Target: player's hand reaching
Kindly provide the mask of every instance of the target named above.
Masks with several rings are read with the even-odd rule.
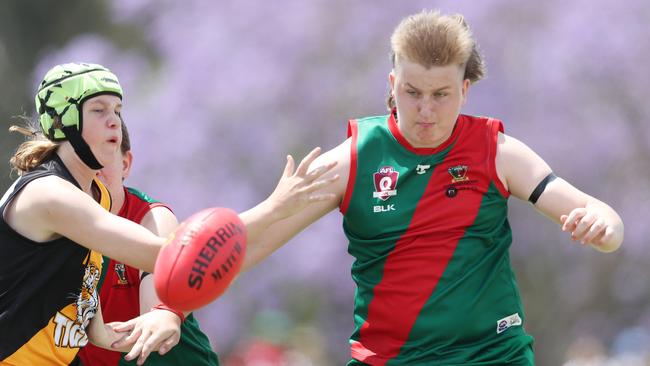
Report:
[[[180,341],[180,333],[181,319],[171,311],[155,309],[138,317],[125,322],[118,322],[106,324],[116,332],[131,332],[128,336],[113,344],[112,348],[117,349],[121,349],[132,346],[125,359],[129,361],[137,358],[137,364],[142,365],[146,360],[152,351],[157,351],[161,356],[166,353]]]
[[[599,213],[597,209],[583,208],[576,208],[567,215],[562,215],[560,219],[563,231],[570,232],[572,240],[579,241],[583,244],[587,245],[591,245],[598,249],[603,246],[610,246],[614,243],[621,243],[623,235],[623,228],[611,223],[606,216]]]
[[[322,177],[336,165],[336,162],[321,166],[316,167],[311,170],[308,169],[312,163],[320,153],[321,149],[317,147],[310,152],[300,163],[296,169],[292,155],[287,156],[287,162],[283,173],[279,182],[274,191],[266,201],[272,207],[271,211],[274,219],[279,220],[294,215],[312,203],[330,200],[336,198],[333,193],[317,192],[331,184],[339,178],[338,174],[332,176],[328,178]]]

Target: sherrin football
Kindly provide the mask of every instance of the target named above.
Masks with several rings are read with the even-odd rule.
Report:
[[[235,211],[225,208],[209,208],[196,213],[184,221],[179,226],[170,236],[167,243],[161,250],[156,261],[154,271],[154,283],[157,294],[161,301],[176,310],[191,311],[206,305],[222,294],[228,287],[241,268],[246,250],[246,233],[245,226]]]

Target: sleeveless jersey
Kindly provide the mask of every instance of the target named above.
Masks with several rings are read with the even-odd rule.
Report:
[[[139,270],[104,256],[105,264],[100,283],[100,298],[102,305],[102,314],[105,322],[124,321],[140,316],[139,292],[140,284],[140,277]],[[212,350],[208,339],[201,331],[195,318],[190,313],[181,327],[181,338],[178,344],[162,357],[156,352],[151,353],[144,365],[174,365],[178,364],[199,365],[218,365],[217,356]],[[170,208],[135,188],[125,188],[125,201],[118,214],[120,216],[140,224],[145,215],[152,209],[156,207]],[[84,366],[100,366],[135,365],[137,360],[129,362],[125,361],[122,353],[103,349],[89,344],[79,352],[79,356]]]
[[[511,232],[507,219],[507,199],[509,194],[497,177],[495,165],[497,134],[504,129],[500,120],[460,115],[451,136],[438,148],[413,148],[400,132],[394,115],[351,120],[348,132],[352,140],[350,177],[341,207],[344,231],[349,241],[348,251],[355,258],[351,275],[357,286],[354,307],[355,330],[350,340],[352,358],[373,365],[533,365],[532,338],[523,329],[524,314],[514,274],[511,268],[508,251],[511,241]]]
[[[5,208],[27,184],[36,179],[53,175],[80,187],[58,156],[54,154],[52,158],[33,170],[22,175],[9,189],[0,201],[0,273],[0,365],[67,365],[73,362],[79,349],[89,342],[85,330],[97,310],[98,298],[96,290],[101,272],[101,255],[77,244],[65,237],[42,243],[33,241],[19,234],[8,225],[4,218]],[[110,196],[106,188],[96,179],[93,183],[93,189],[99,193],[100,203],[105,209],[110,210]]]

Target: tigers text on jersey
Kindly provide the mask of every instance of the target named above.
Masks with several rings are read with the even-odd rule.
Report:
[[[507,192],[497,177],[495,163],[498,131],[503,131],[502,123],[495,119],[459,115],[453,134],[438,148],[413,148],[402,135],[393,115],[350,120],[349,133],[352,139],[350,177],[341,208],[345,233],[349,240],[349,253],[355,257],[351,275],[357,286],[354,311],[356,330],[350,338],[352,358],[373,365],[529,365],[533,364],[532,337],[525,333],[523,326],[524,314],[514,274],[511,268],[508,251],[512,239],[507,217]]]

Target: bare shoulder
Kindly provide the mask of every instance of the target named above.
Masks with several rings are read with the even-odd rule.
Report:
[[[329,164],[336,163],[336,165],[327,173],[322,177],[325,179],[338,175],[339,177],[336,181],[325,189],[325,191],[335,193],[337,196],[337,202],[344,195],[349,176],[351,160],[350,150],[351,148],[351,139],[349,138],[337,146],[323,153],[314,160],[310,167],[310,170]]]
[[[174,213],[166,207],[158,206],[153,208],[145,215],[141,221],[141,225],[148,229],[153,233],[159,236],[166,236],[178,226],[178,220]]]
[[[85,200],[84,196],[88,197],[79,189],[68,181],[52,175],[36,179],[28,183],[15,197],[5,212],[5,218],[10,226],[20,234],[32,240],[39,242],[53,239],[56,235],[51,224],[51,217],[65,214],[61,210],[69,203],[79,200]]]
[[[530,149],[524,143],[516,138],[501,132],[498,132],[497,147],[497,154],[503,157],[517,157],[522,149]]]
[[[506,189],[510,191],[509,183],[507,178],[508,176],[508,168],[511,164],[510,159],[512,158],[514,149],[513,145],[521,142],[501,132],[498,132],[497,147],[495,162],[496,170],[498,178]]]
[[[525,200],[539,182],[552,171],[549,165],[535,152],[523,142],[511,136],[499,132],[497,143],[497,152],[495,161],[497,173],[499,177],[510,192],[516,197]]]
[[[22,196],[32,197],[39,201],[46,203],[44,204],[54,203],[61,200],[61,195],[78,194],[84,194],[80,189],[71,183],[57,176],[50,175],[48,176],[36,179],[26,185],[21,193]]]
[[[350,161],[350,157],[351,139],[350,137],[337,146],[323,153],[316,158],[312,166],[315,167],[335,162],[337,163],[337,167],[339,170],[341,166],[345,166],[349,167]]]

